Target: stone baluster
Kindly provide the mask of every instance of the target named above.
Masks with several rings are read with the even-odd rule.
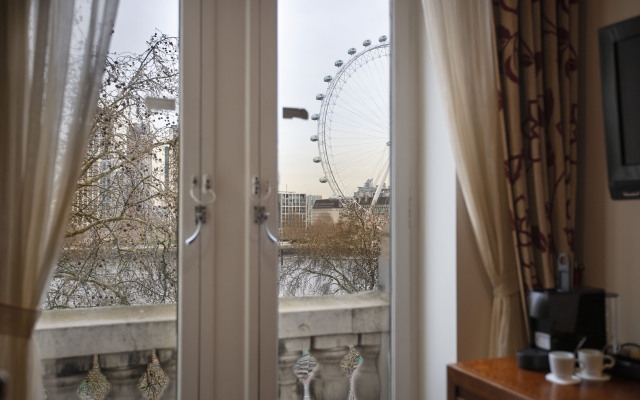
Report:
[[[85,357],[75,357],[71,358],[42,360],[43,374],[43,384],[47,394],[47,400],[56,400],[77,399],[77,388],[92,366],[92,357],[87,356]]]
[[[381,333],[368,333],[360,335],[360,343],[358,349],[362,357],[362,361],[356,370],[353,376],[354,391],[357,400],[378,400],[380,397],[380,374],[378,368],[378,358],[380,350]]]
[[[340,363],[348,351],[348,345],[357,343],[357,335],[351,334],[343,335],[330,335],[314,337],[312,341],[312,348],[311,352],[318,362],[318,366],[311,381],[311,392],[315,400],[347,399],[349,392],[349,380],[342,369]]]
[[[157,353],[159,359],[162,367],[169,377],[169,381],[167,386],[161,397],[161,400],[175,400],[177,392],[177,374],[176,376],[177,368],[177,353],[175,349],[165,349],[163,350],[158,350]]]
[[[111,384],[111,388],[106,399],[131,400],[139,400],[141,396],[138,386],[138,381],[144,372],[147,363],[147,359],[151,359],[151,351],[138,352],[118,353],[104,355],[100,356],[103,373],[108,379]]]
[[[279,400],[300,400],[302,396],[302,386],[298,381],[293,369],[294,365],[301,356],[303,350],[308,350],[311,345],[311,339],[307,337],[305,338],[281,339],[279,343],[278,377],[279,383]]]

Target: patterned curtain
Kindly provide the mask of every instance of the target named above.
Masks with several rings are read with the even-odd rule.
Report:
[[[522,273],[522,279],[526,290],[555,287],[555,265],[559,253],[568,253],[573,260],[576,189],[578,82],[577,60],[578,36],[578,0],[494,0],[494,17],[498,52],[500,109],[502,122],[503,150],[515,249]]]

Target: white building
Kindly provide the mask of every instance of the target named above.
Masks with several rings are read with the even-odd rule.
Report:
[[[343,210],[343,206],[339,199],[321,199],[315,201],[314,205],[310,213],[311,217],[311,224],[317,223],[321,221],[330,221],[334,223],[337,223]]]
[[[286,228],[307,228],[307,195],[305,194],[292,192],[278,192],[278,212],[279,218],[278,220],[279,236],[283,238],[283,230]]]
[[[323,196],[319,195],[307,195],[306,197],[307,211],[307,226],[310,225],[312,220],[311,215],[312,210],[314,205],[317,200],[321,200]]]

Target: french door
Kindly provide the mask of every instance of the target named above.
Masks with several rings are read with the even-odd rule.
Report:
[[[179,254],[181,267],[179,313],[179,396],[183,399],[241,399],[276,398],[277,333],[275,247],[262,233],[263,225],[255,222],[257,215],[274,231],[275,227],[275,196],[269,196],[268,182],[276,182],[275,144],[276,114],[276,0],[240,1],[183,0],[181,8],[182,70],[181,92],[182,106],[181,127],[182,131],[180,217],[181,225]],[[197,231],[199,222],[202,228],[192,244],[186,245],[185,240]],[[264,221],[267,212],[274,216]]]
[[[180,277],[178,328],[179,332],[178,395],[183,399],[276,399],[278,395],[278,314],[276,248],[265,231],[278,232],[276,223],[277,205],[276,187],[277,119],[277,0],[181,0],[181,116],[180,237],[179,260],[181,268]],[[409,290],[413,286],[410,281],[411,255],[405,229],[409,224],[406,216],[391,224],[391,258],[391,278],[387,284],[391,289],[391,341],[387,343],[391,357],[385,361],[391,373],[384,378],[391,398],[412,398],[417,381],[415,353],[415,299]],[[412,39],[416,26],[393,23],[390,41],[393,45]],[[414,0],[402,0],[394,3],[393,17],[412,21],[410,10],[416,9]],[[397,197],[391,205],[392,221],[395,210],[412,207],[410,192],[401,192],[396,189]],[[390,139],[391,177],[396,176],[400,170],[393,171],[398,158]],[[398,122],[393,126],[413,128],[410,118],[407,123]],[[409,176],[414,167],[409,159],[404,166]],[[392,85],[396,82],[392,63]],[[407,54],[407,46],[397,46]],[[401,59],[392,53],[391,60]],[[413,62],[407,59],[403,67]]]

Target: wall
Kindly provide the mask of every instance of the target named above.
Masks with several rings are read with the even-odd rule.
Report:
[[[457,362],[457,348],[459,328],[457,326],[457,307],[458,295],[456,285],[457,266],[456,253],[456,185],[455,164],[450,142],[447,114],[442,98],[434,63],[425,36],[424,20],[421,20],[420,38],[423,44],[420,53],[421,69],[426,72],[420,78],[418,84],[421,90],[422,117],[420,121],[422,134],[418,146],[420,156],[418,170],[420,189],[418,197],[419,205],[419,263],[420,267],[418,279],[420,289],[419,294],[420,335],[422,341],[420,369],[424,378],[420,383],[420,399],[446,399],[446,364]]]
[[[640,200],[620,201],[611,200],[608,191],[600,77],[597,29],[602,27],[640,14],[640,0],[590,0],[583,3],[582,11],[580,97],[582,102],[580,112],[581,133],[578,196],[578,221],[582,222],[577,227],[577,246],[576,259],[586,265],[585,280],[587,285],[599,287],[619,294],[620,325],[619,340],[640,343],[640,319],[638,315],[640,301]]]

